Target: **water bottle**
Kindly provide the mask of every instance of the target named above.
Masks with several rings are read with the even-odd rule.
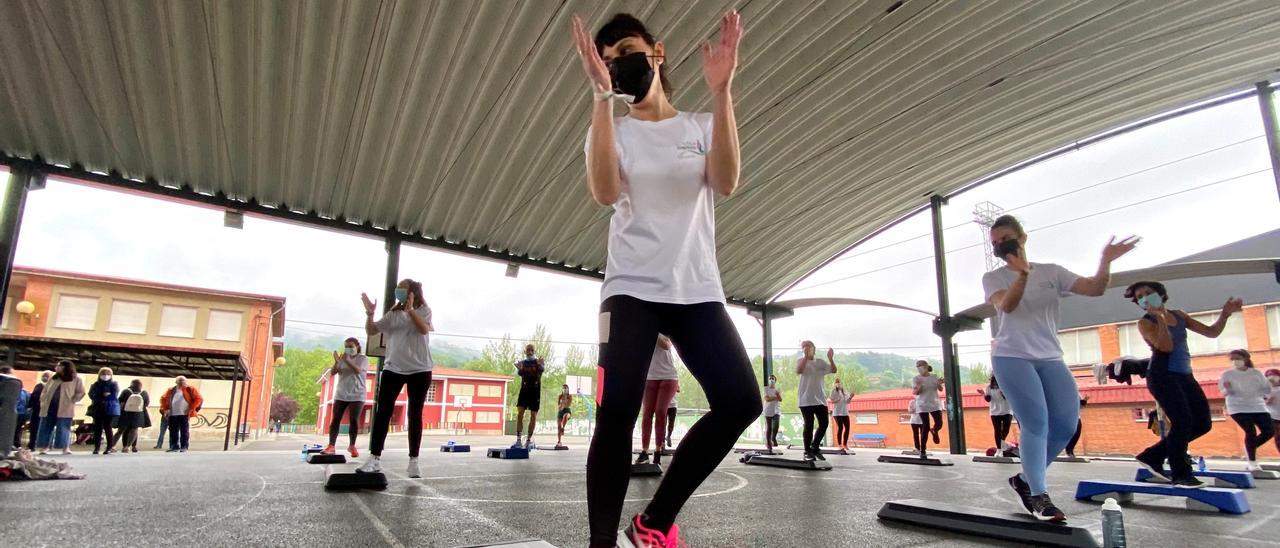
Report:
[[[1121,507],[1114,498],[1107,498],[1102,506],[1102,516],[1103,544],[1104,548],[1126,548],[1126,540]]]
[[[306,443],[304,443],[301,450],[300,455],[300,459],[302,462],[306,462],[308,454],[307,451],[307,447],[308,447]]]
[[[1204,457],[1200,456],[1198,459],[1198,471],[1202,473],[1206,471],[1206,463]]]

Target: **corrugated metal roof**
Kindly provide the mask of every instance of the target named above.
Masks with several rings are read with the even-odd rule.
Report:
[[[575,11],[597,25],[616,10],[635,12],[666,42],[677,107],[703,111],[708,103],[696,45],[711,36],[723,11],[738,5],[747,25],[735,95],[743,154],[743,185],[718,206],[719,258],[728,295],[760,302],[874,229],[924,204],[927,195],[956,189],[986,174],[1100,131],[1218,94],[1247,88],[1280,68],[1280,3],[1264,0],[1223,3],[1195,1],[959,2],[933,1],[527,1],[163,2],[5,1],[0,25],[0,151],[175,185],[294,210],[361,222],[590,269],[604,268],[608,210],[594,207],[585,188],[581,149],[589,114],[586,86],[568,39],[568,18]]]

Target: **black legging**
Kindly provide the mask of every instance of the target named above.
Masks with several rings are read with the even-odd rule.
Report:
[[[1188,444],[1212,430],[1212,425],[1208,402],[1199,384],[1192,374],[1172,373],[1167,370],[1167,356],[1157,352],[1153,354],[1147,377],[1147,388],[1163,411],[1165,417],[1171,425],[1164,438],[1137,455],[1138,458],[1157,462],[1167,460],[1173,478],[1187,478],[1193,475],[1187,452]]]
[[[689,428],[680,445],[679,458],[672,461],[643,514],[646,526],[663,531],[669,530],[682,506],[704,480],[719,465],[741,434],[762,413],[760,394],[750,362],[736,328],[722,303],[712,302],[687,305],[648,302],[628,296],[611,296],[601,304],[602,329],[607,330],[599,353],[604,374],[601,402],[587,460],[587,494],[591,546],[614,546],[630,476],[630,452],[635,423],[640,410],[648,367],[659,332],[671,338],[681,359],[702,387],[711,409]]]
[[[1082,420],[1078,418],[1077,428],[1073,436],[1070,440],[1065,448],[1066,453],[1073,456],[1075,452],[1075,448],[1082,434]]]
[[[422,432],[422,414],[427,392],[431,379],[431,371],[423,372],[406,375],[383,370],[377,389],[377,412],[374,418],[370,442],[370,453],[375,456],[381,455],[389,427],[391,417],[395,409],[395,402],[402,388],[406,388],[408,400],[405,410],[408,420],[409,456],[415,459],[419,454]]]
[[[777,437],[780,425],[780,415],[775,415],[771,417],[765,417],[766,421],[766,440],[768,445],[772,447],[778,446]]]
[[[912,424],[911,425],[913,433],[913,444],[917,452],[924,453],[924,448],[921,444],[922,435],[923,437],[928,435],[927,431],[922,424]]]
[[[917,434],[919,443],[918,448],[923,456],[926,451],[928,439],[931,432],[936,436],[942,425],[942,413],[939,409],[935,411],[918,413],[921,419],[921,428]],[[930,427],[930,418],[932,418],[933,427]]]
[[[995,442],[995,450],[1000,451],[1003,447],[1003,443],[1009,434],[1011,429],[1012,421],[1012,414],[1008,415],[992,415],[991,420],[993,427]]]
[[[847,446],[850,433],[850,423],[849,416],[846,415],[842,416],[834,416],[833,418],[836,425],[836,445],[842,447]]]
[[[828,417],[826,405],[800,406],[804,422],[803,441],[806,453],[816,454],[820,453],[822,443],[828,427]],[[817,424],[816,433],[814,429],[815,420]]]
[[[677,412],[677,407],[669,407],[667,410],[667,430],[665,439],[668,446],[672,446],[672,437],[675,426],[675,419]]]
[[[1245,446],[1248,460],[1257,461],[1256,453],[1258,448],[1274,437],[1275,432],[1270,415],[1266,411],[1257,413],[1239,413],[1230,415],[1245,433]]]
[[[332,409],[332,418],[329,427],[329,446],[335,445],[339,433],[341,420],[344,412],[348,415],[349,429],[349,440],[351,446],[355,446],[359,430],[359,417],[363,410],[364,402],[360,401],[349,401],[335,400]]]
[[[103,443],[105,434],[106,450],[112,450],[114,446],[114,434],[112,424],[113,417],[103,413],[98,413],[93,416],[93,432],[94,452],[99,451]]]

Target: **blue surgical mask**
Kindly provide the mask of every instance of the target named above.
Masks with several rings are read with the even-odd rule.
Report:
[[[357,354],[357,352],[355,348],[351,347],[345,347],[345,352],[347,356],[353,356]]]
[[[406,302],[408,294],[408,290],[404,288],[396,288],[394,292],[395,298],[397,302]]]
[[[1151,293],[1140,299],[1138,305],[1144,309],[1159,308],[1164,305],[1163,298],[1157,293]]]

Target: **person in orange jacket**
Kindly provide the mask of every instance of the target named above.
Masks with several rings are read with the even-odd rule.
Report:
[[[175,379],[175,385],[165,391],[160,401],[160,405],[162,417],[167,417],[168,423],[170,448],[166,452],[186,452],[189,447],[190,418],[196,417],[202,406],[203,399],[197,390],[188,384],[186,377],[180,376]]]

